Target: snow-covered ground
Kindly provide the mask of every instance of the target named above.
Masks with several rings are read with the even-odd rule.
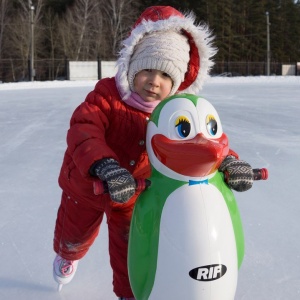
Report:
[[[57,184],[57,178],[66,144],[65,138],[71,113],[93,87],[96,82],[58,82],[40,82],[0,84],[0,285],[0,299],[7,300],[23,299],[66,300],[111,300],[116,298],[112,291],[112,277],[107,250],[107,230],[105,221],[95,243],[88,254],[81,261],[76,275],[71,283],[58,293],[52,277],[52,263],[54,256],[52,248],[53,230],[61,192]],[[213,77],[207,82],[201,94],[215,106],[219,113],[223,127],[229,138],[232,148],[254,167],[266,167],[269,171],[269,180],[256,182],[250,191],[243,193],[235,193],[243,221],[246,245],[246,255],[240,271],[236,300],[300,300],[300,203],[299,180],[300,155],[300,77],[260,77],[226,78]]]

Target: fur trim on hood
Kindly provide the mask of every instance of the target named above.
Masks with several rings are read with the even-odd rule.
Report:
[[[195,24],[195,17],[193,13],[183,14],[169,6],[153,6],[145,10],[137,21],[128,38],[123,41],[123,47],[117,62],[118,71],[116,75],[116,80],[118,89],[123,100],[127,100],[130,96],[131,92],[128,80],[128,74],[129,64],[137,43],[143,38],[145,34],[156,31],[165,32],[172,30],[179,33],[182,33],[187,36],[190,47],[190,59],[184,81],[180,85],[177,92],[183,93],[198,94],[202,87],[204,81],[213,65],[212,56],[216,54],[216,49],[211,46],[212,36],[207,26],[198,24]]]

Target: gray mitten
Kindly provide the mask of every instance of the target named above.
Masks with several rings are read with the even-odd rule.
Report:
[[[136,186],[135,180],[127,169],[120,167],[118,162],[112,158],[105,158],[97,162],[93,167],[93,171],[102,181],[106,181],[109,193],[111,198],[114,202],[121,203],[125,203],[134,195]]]
[[[241,192],[246,191],[252,187],[253,183],[253,171],[251,166],[246,162],[242,160],[238,160],[233,156],[227,156],[223,161],[219,168],[219,171],[223,172],[225,176],[225,180],[229,187],[234,190],[237,191]]]

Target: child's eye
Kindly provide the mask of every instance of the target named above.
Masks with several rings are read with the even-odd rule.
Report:
[[[171,78],[171,76],[167,73],[163,72],[162,76],[163,74],[163,76]]]

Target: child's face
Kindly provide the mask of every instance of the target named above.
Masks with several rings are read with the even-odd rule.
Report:
[[[173,83],[171,77],[166,73],[158,70],[150,69],[146,69],[137,73],[134,79],[134,86],[135,92],[141,96],[145,102],[150,102],[160,100],[160,101],[167,97],[170,93],[172,88]]]

